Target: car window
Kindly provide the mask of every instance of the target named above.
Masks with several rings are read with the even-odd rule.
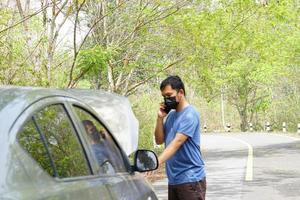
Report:
[[[52,176],[54,176],[54,169],[51,163],[51,161],[48,153],[47,152],[45,147],[41,139],[41,136],[37,130],[35,125],[34,122],[34,118],[32,117],[23,127],[21,131],[19,132],[18,136],[18,140],[20,144],[24,149],[28,151],[28,152],[37,162],[42,168]]]
[[[85,136],[86,136],[93,153],[100,167],[102,173],[108,174],[127,171],[121,152],[108,131],[94,116],[85,110],[79,107],[74,106],[76,112],[78,116],[81,121],[85,131]]]
[[[63,178],[90,175],[90,170],[81,145],[76,134],[69,118],[63,106],[64,105],[51,105],[35,113],[25,125],[18,135],[18,140],[22,147],[40,164],[43,169],[53,176]]]

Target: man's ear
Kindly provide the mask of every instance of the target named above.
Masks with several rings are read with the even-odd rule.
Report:
[[[180,94],[183,96],[184,96],[184,92],[183,89],[181,89],[177,92]]]

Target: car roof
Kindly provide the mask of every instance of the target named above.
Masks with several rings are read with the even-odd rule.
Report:
[[[55,96],[70,96],[62,90],[55,89],[51,89],[35,87],[28,87],[8,86],[0,86],[0,111],[6,106],[16,99],[18,99],[21,101],[26,101],[30,104],[35,101],[44,97]]]
[[[104,120],[106,124],[125,152],[128,156],[137,149],[138,141],[138,122],[133,113],[131,107],[129,100],[123,96],[101,90],[79,89],[56,89],[48,88],[30,87],[8,86],[0,86],[0,116],[2,110],[6,107],[16,105],[19,103],[23,105],[17,111],[21,112],[28,106],[37,101],[43,98],[54,96],[61,96],[73,98],[86,104],[95,110],[98,115]]]

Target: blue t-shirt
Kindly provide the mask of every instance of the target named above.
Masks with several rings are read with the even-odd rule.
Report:
[[[168,146],[175,137],[176,133],[181,133],[189,137],[188,138],[172,157],[166,161],[166,170],[168,178],[169,185],[174,185],[178,184],[194,182],[202,180],[205,176],[204,162],[203,162],[200,151],[200,118],[199,114],[193,106],[189,105],[179,112],[173,111],[170,112],[164,124],[165,141],[165,145]]]
[[[92,145],[92,149],[95,155],[99,165],[103,164],[106,160],[109,160],[109,156],[107,152],[107,150],[105,146],[106,145],[104,145],[100,143],[97,143]]]

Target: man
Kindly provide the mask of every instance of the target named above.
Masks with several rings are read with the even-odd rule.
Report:
[[[111,174],[115,173],[115,167],[113,166],[116,166],[112,152],[109,153],[109,148],[107,144],[106,137],[106,135],[101,131],[99,132],[93,122],[89,120],[83,120],[82,122],[85,128],[87,134],[90,140],[90,144],[93,152],[94,153],[98,163],[101,168],[101,172],[107,174]]]
[[[83,120],[82,122],[85,128],[87,134],[90,140],[90,142],[92,149],[96,156],[97,160],[100,165],[105,162],[108,158],[109,156],[107,152],[107,148],[104,142],[105,136],[106,135],[100,132],[99,132],[93,122],[89,120]]]
[[[191,200],[196,199],[205,200],[206,186],[205,170],[200,150],[200,120],[199,114],[194,107],[189,104],[186,99],[184,84],[179,76],[170,76],[161,83],[160,87],[161,93],[164,98],[164,104],[161,104],[157,115],[157,119],[155,131],[155,140],[157,144],[161,144],[165,143],[165,149],[159,157],[158,160],[160,165],[166,162],[166,171],[168,179],[168,200]]]

